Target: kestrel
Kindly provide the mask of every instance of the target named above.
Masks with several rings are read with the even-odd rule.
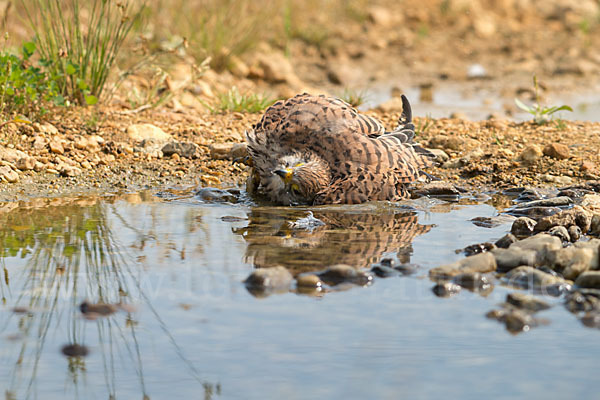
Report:
[[[246,132],[249,154],[252,159],[254,171],[249,180],[248,191],[262,193],[273,202],[284,205],[355,204],[378,200],[398,201],[409,196],[406,186],[424,173],[420,169],[433,164],[433,154],[413,143],[414,131],[411,108],[406,96],[402,96],[403,111],[397,128],[388,133],[377,119],[360,113],[346,102],[336,98],[309,95],[305,93],[286,100],[277,102],[267,109],[261,120],[251,130]]]

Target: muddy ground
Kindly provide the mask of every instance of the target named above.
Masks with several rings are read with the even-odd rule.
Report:
[[[364,16],[342,26],[330,24],[323,40],[294,39],[285,50],[275,42],[261,42],[250,52],[234,59],[227,71],[207,69],[192,79],[190,58],[182,57],[168,69],[169,77],[159,92],[169,92],[169,100],[157,108],[134,105],[129,96],[133,87],[149,90],[148,76],[132,76],[104,106],[54,110],[34,124],[4,124],[0,130],[0,201],[35,196],[56,196],[77,192],[107,193],[112,191],[198,186],[228,187],[244,185],[249,167],[235,161],[244,151],[236,143],[244,143],[244,131],[260,118],[260,113],[212,112],[205,106],[216,102],[219,94],[234,86],[246,93],[266,93],[275,97],[287,97],[302,91],[339,95],[346,87],[367,91],[374,86],[388,88],[389,97],[417,87],[421,103],[428,100],[422,93],[452,84],[474,91],[486,89],[502,100],[503,110],[486,121],[469,121],[458,108],[454,118],[416,118],[417,138],[427,148],[436,149],[440,165],[428,172],[445,181],[479,190],[497,190],[512,186],[545,186],[560,187],[600,179],[598,145],[600,123],[554,120],[542,125],[512,122],[515,96],[530,103],[536,98],[530,79],[536,74],[541,82],[540,101],[550,101],[555,93],[590,93],[600,82],[600,60],[598,27],[600,7],[596,2],[551,1],[543,5],[508,0],[501,3],[480,1],[425,1],[420,8],[406,8],[387,1],[366,9]],[[369,111],[393,128],[400,112],[393,98],[383,106]],[[414,114],[423,115],[416,106]]]

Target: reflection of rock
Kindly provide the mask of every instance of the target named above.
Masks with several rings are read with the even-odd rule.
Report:
[[[288,222],[306,216],[306,211],[276,208],[255,208],[250,212],[248,226],[235,231],[242,235],[248,244],[245,261],[259,268],[281,265],[291,269],[294,275],[306,271],[319,271],[336,264],[346,264],[357,268],[368,267],[379,260],[384,252],[395,252],[402,263],[408,263],[412,252],[411,242],[416,236],[428,232],[431,227],[418,224],[417,216],[413,213],[396,214],[392,213],[366,214],[349,213],[342,211],[331,211],[313,210],[315,217],[324,222],[324,226],[317,227],[311,231],[297,229],[293,229]]]

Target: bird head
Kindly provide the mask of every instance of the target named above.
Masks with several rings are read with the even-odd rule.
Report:
[[[301,204],[312,204],[317,194],[329,185],[331,176],[329,168],[325,162],[319,159],[313,158],[307,159],[295,159],[291,160],[287,159],[282,160],[279,167],[273,170],[273,174],[277,175],[281,180],[283,193],[279,196],[283,203],[298,205]]]

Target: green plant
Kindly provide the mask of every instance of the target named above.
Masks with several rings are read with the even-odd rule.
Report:
[[[218,95],[217,104],[214,106],[209,106],[210,111],[214,113],[225,112],[243,112],[256,113],[262,111],[273,103],[273,100],[263,95],[243,93],[243,95],[234,85],[229,91]]]
[[[51,81],[56,83],[58,93],[54,102],[68,104],[68,100],[83,104],[94,105],[101,96],[115,59],[134,24],[138,22],[145,5],[144,1],[138,6],[134,6],[128,1],[91,0],[83,2],[87,7],[82,6],[79,0],[20,0],[35,35],[35,39],[41,58],[40,63],[49,74]]]
[[[553,116],[553,114],[559,111],[568,111],[572,112],[573,110],[570,106],[566,105],[549,107],[541,106],[540,103],[539,87],[536,75],[534,75],[533,79],[535,96],[535,103],[530,106],[525,105],[524,103],[517,98],[515,98],[515,102],[518,107],[524,111],[529,113],[534,116],[534,122],[539,125],[545,124],[551,120]]]
[[[557,130],[562,131],[566,130],[567,126],[566,127],[566,122],[562,119],[557,119],[555,122],[555,126]]]
[[[0,113],[5,122],[29,122],[20,116],[35,117],[46,112],[45,105],[57,95],[56,83],[50,79],[47,74],[38,67],[32,64],[30,59],[36,49],[34,42],[27,42],[22,45],[21,55],[14,55],[4,50],[0,52]]]
[[[367,96],[366,91],[362,90],[358,90],[347,88],[345,88],[343,92],[339,97],[346,102],[354,107],[358,107],[363,104],[366,100]]]
[[[428,115],[424,118],[418,118],[416,122],[415,130],[415,134],[417,135],[425,133],[434,125],[434,121],[430,114],[426,114]]]

